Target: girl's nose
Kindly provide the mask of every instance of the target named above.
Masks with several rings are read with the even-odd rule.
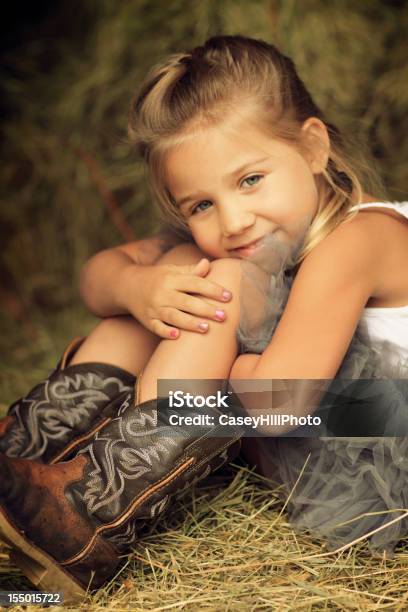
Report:
[[[237,206],[231,206],[220,211],[220,221],[222,233],[226,238],[236,234],[240,234],[252,226],[255,220],[255,215],[249,211],[239,210]]]

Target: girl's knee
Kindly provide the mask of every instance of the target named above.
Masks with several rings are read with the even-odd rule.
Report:
[[[221,258],[211,262],[211,269],[207,276],[211,280],[213,280],[219,283],[225,284],[226,288],[232,290],[240,287],[242,271],[242,263],[239,259],[225,258]]]

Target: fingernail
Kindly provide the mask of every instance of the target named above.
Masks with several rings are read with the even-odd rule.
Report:
[[[198,325],[199,329],[204,330],[202,331],[207,331],[209,326],[208,327],[208,323],[205,323],[203,322]]]
[[[170,331],[170,337],[172,338],[176,338],[178,335],[178,331],[173,329],[173,330]]]
[[[225,312],[221,310],[216,310],[215,314],[215,318],[220,320],[224,319],[225,315]]]
[[[223,290],[222,295],[222,297],[226,300],[230,299],[232,296],[231,292],[226,290]]]

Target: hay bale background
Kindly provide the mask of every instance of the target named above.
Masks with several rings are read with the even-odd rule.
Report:
[[[89,255],[125,240],[113,221],[105,191],[110,189],[124,219],[136,238],[153,230],[158,221],[141,166],[127,141],[126,120],[129,101],[147,68],[165,54],[195,46],[214,33],[243,33],[275,43],[293,57],[305,82],[332,121],[361,137],[369,146],[392,199],[407,198],[407,114],[408,100],[404,37],[408,16],[407,3],[389,3],[373,0],[369,3],[308,1],[304,2],[257,0],[249,4],[242,0],[191,2],[184,0],[165,2],[98,0],[65,0],[49,7],[33,29],[22,32],[18,46],[3,51],[2,100],[7,115],[2,130],[0,175],[3,187],[1,198],[1,298],[4,307],[0,322],[0,364],[5,380],[1,401],[7,403],[56,360],[68,337],[89,330],[95,321],[79,303],[77,289],[79,271]],[[25,367],[24,375],[13,372],[14,367]]]
[[[54,365],[70,336],[88,332],[97,321],[79,304],[77,288],[80,269],[91,254],[124,241],[123,233],[130,230],[137,239],[156,228],[157,219],[141,166],[126,139],[126,117],[130,98],[148,67],[166,54],[201,44],[209,35],[241,33],[274,42],[295,60],[301,76],[330,119],[341,128],[358,133],[371,152],[391,199],[407,199],[408,101],[405,35],[408,23],[408,4],[373,0],[369,3],[277,0],[230,0],[205,2],[181,0],[149,2],[145,0],[63,0],[47,8],[32,29],[20,32],[19,44],[3,50],[2,103],[5,113],[1,146],[1,299],[3,307],[0,322],[0,411],[47,374]],[[132,602],[132,609],[177,609],[182,600],[201,609],[221,609],[213,600],[216,591],[231,611],[237,606],[290,609],[294,597],[299,605],[324,607],[331,598],[343,609],[376,609],[387,604],[395,610],[404,597],[397,579],[406,566],[406,548],[393,566],[373,564],[369,557],[358,556],[354,549],[339,560],[332,558],[324,571],[319,560],[308,563],[297,560],[314,552],[316,543],[307,538],[299,543],[278,510],[267,505],[274,495],[259,486],[259,480],[237,467],[232,487],[213,495],[216,501],[205,505],[206,487],[197,487],[198,503],[190,500],[187,525],[181,517],[173,533],[171,525],[160,523],[160,539],[149,540],[150,561],[142,546],[131,563],[144,559],[136,574],[143,588],[137,592],[131,584],[109,603],[112,608]],[[121,227],[113,218],[107,193],[112,193],[123,220]],[[5,561],[0,576],[8,576],[9,569]],[[246,521],[257,514],[257,522]],[[204,506],[211,515],[205,518]]]

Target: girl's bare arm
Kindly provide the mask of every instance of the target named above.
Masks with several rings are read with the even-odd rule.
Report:
[[[237,359],[231,373],[231,378],[286,379],[333,379],[341,364],[368,299],[377,292],[384,271],[378,257],[378,245],[372,234],[365,218],[357,218],[348,223],[340,225],[315,248],[304,261],[300,267],[292,287],[286,307],[270,343],[262,355],[243,355]]]
[[[87,261],[81,272],[79,289],[81,298],[88,310],[97,316],[103,317],[115,315],[126,314],[127,310],[118,299],[118,286],[122,281],[124,271],[131,266],[132,271],[135,276],[146,266],[154,265],[160,257],[182,241],[181,237],[167,229],[163,229],[155,235],[98,252]]]

